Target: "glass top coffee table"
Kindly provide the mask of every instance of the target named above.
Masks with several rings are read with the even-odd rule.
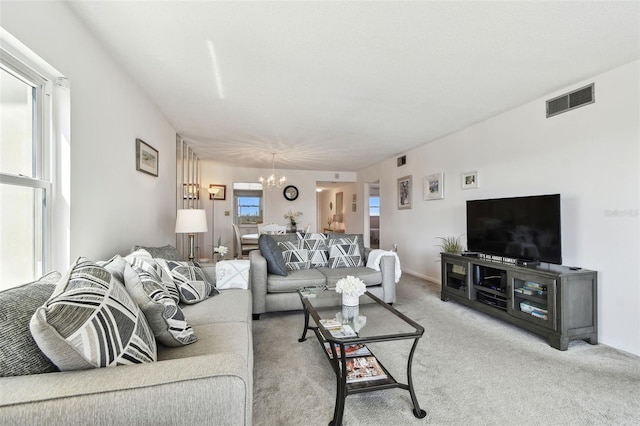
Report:
[[[334,413],[330,426],[341,426],[346,396],[353,394],[392,388],[400,388],[409,391],[413,405],[413,414],[418,418],[425,418],[426,412],[420,408],[414,391],[412,377],[412,360],[418,342],[424,331],[423,327],[374,295],[368,292],[360,297],[359,307],[349,307],[341,305],[341,294],[326,288],[303,288],[298,290],[304,309],[304,328],[299,342],[305,341],[308,330],[314,333],[335,373],[337,386]],[[414,340],[408,355],[406,374],[407,379],[406,383],[399,383],[382,364],[367,345],[368,343],[391,342],[405,339]]]

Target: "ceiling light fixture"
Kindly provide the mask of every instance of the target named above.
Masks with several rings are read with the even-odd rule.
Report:
[[[259,180],[264,188],[271,190],[282,187],[288,181],[284,175],[277,179],[275,172],[275,153],[272,153],[272,170],[271,175],[266,178],[260,176]]]

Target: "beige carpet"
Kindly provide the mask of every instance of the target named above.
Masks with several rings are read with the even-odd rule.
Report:
[[[442,302],[439,297],[439,287],[405,274],[398,285],[398,300],[394,307],[425,326],[425,333],[417,348],[413,365],[413,376],[418,400],[428,417],[419,420],[412,416],[410,394],[400,388],[348,396],[342,425],[640,425],[640,358],[602,345],[593,346],[583,341],[573,341],[565,353],[554,349],[538,336],[453,302]],[[335,399],[335,377],[314,336],[299,344],[303,323],[302,312],[264,315],[253,323],[255,356],[254,425],[327,425],[332,418]],[[398,380],[404,382],[409,345],[403,342],[387,342],[372,347],[375,353]]]

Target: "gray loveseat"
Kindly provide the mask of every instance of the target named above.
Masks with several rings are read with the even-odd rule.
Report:
[[[0,377],[0,425],[30,424],[161,425],[189,424],[252,425],[253,383],[253,357],[251,311],[252,300],[250,290],[230,289],[193,305],[180,305],[199,341],[186,346],[170,347],[157,344],[157,362],[113,367],[6,377]],[[31,287],[23,287],[0,293],[0,299],[14,302],[34,293]],[[204,266],[203,270],[209,281],[215,283],[215,269]],[[1,306],[0,317],[10,315]],[[0,359],[0,368],[6,367],[5,360]],[[40,283],[30,283],[25,286],[44,285]],[[30,313],[23,315],[28,320]],[[49,285],[56,280],[49,279]]]
[[[385,302],[390,304],[394,303],[396,298],[395,265],[396,260],[395,256],[381,256],[379,271],[363,266],[342,267],[334,268],[326,266],[305,268],[305,269],[288,271],[286,275],[279,275],[269,272],[268,263],[269,254],[263,252],[265,246],[261,243],[261,249],[249,252],[253,305],[253,318],[258,319],[261,314],[271,312],[301,310],[302,305],[296,290],[301,287],[334,286],[338,280],[349,275],[359,278],[366,284],[367,290],[374,294]],[[325,235],[328,241],[332,239],[357,237],[360,244],[359,251],[365,266],[371,249],[362,246],[362,234],[347,234],[329,233]],[[295,234],[269,236],[278,243],[287,242],[294,242],[301,238]]]

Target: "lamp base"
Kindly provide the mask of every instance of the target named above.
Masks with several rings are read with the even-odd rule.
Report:
[[[193,263],[195,256],[195,238],[194,240],[195,235],[194,233],[190,233],[188,234],[189,240],[189,248],[190,246],[188,260]]]

